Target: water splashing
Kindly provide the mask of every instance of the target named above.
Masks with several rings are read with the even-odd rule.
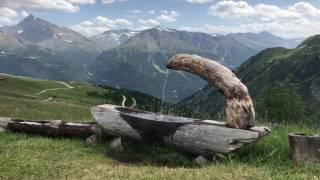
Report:
[[[162,119],[161,118],[162,114],[164,110],[164,105],[165,93],[167,82],[169,71],[167,68],[166,73],[163,85],[162,94],[161,101],[161,105],[159,114],[158,118]]]
[[[168,68],[166,71],[166,74],[163,87],[162,91],[161,106],[161,108],[164,102],[165,94],[165,93],[167,81],[169,72]]]

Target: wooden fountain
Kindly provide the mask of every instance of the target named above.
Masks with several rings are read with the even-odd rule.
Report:
[[[120,137],[137,141],[141,141],[149,144],[158,143],[172,147],[181,151],[197,155],[211,156],[217,153],[229,153],[254,142],[270,133],[270,129],[266,127],[255,127],[255,113],[252,101],[247,88],[235,75],[232,71],[215,61],[211,60],[195,55],[179,54],[170,59],[167,65],[169,69],[179,70],[189,72],[198,75],[220,90],[225,100],[225,107],[227,118],[227,123],[210,120],[203,120],[157,114],[130,108],[106,104],[94,107],[91,111],[95,119],[105,132],[114,136]]]
[[[204,120],[179,117],[153,113],[131,108],[106,104],[91,108],[92,114],[96,121],[91,123],[70,123],[59,120],[53,121],[32,121],[7,118],[0,118],[0,128],[4,128],[11,131],[43,135],[57,137],[74,137],[87,138],[90,142],[94,140],[97,134],[101,134],[100,127],[107,135],[116,137],[110,146],[117,148],[121,145],[122,138],[143,142],[150,144],[162,144],[194,155],[211,156],[217,153],[229,153],[255,142],[270,133],[270,129],[266,127],[255,127],[255,113],[252,101],[247,88],[235,75],[232,71],[215,61],[204,58],[194,55],[179,54],[170,59],[167,65],[168,68],[193,73],[208,81],[212,85],[218,88],[224,97],[227,122],[220,122],[212,120]]]

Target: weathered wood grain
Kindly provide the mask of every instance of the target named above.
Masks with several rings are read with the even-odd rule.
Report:
[[[0,127],[1,127],[14,132],[19,132],[24,133],[41,135],[53,137],[73,137],[86,138],[96,133],[96,123],[78,123],[64,122],[60,120],[52,121],[41,121],[23,120],[8,118],[0,118]]]
[[[0,81],[3,80],[9,79],[9,77],[8,76],[4,76],[0,75]]]
[[[307,135],[303,133],[290,133],[288,136],[290,148],[290,152],[292,160],[296,163],[304,163],[309,164],[316,163],[320,162],[320,136],[318,135]]]
[[[207,59],[196,55],[178,54],[170,59],[167,65],[168,68],[178,70],[189,72],[197,75],[206,80],[212,85],[218,88],[223,95],[225,100],[225,105],[227,120],[227,125],[233,128],[248,129],[254,126],[255,122],[255,113],[252,101],[247,88],[235,75],[231,70],[224,66],[213,60]]]
[[[101,126],[106,133],[116,136],[138,141],[142,141],[148,143],[160,143],[188,153],[198,155],[211,156],[217,153],[229,153],[243,147],[256,141],[270,132],[270,129],[263,127],[256,127],[251,130],[238,129],[226,127],[224,123],[217,123],[216,121],[206,120],[202,120],[156,114],[135,109],[112,105],[99,105],[91,109],[93,115],[99,126]]]

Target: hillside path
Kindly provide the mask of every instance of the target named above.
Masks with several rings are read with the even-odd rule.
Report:
[[[66,86],[65,88],[59,88],[45,89],[38,93],[34,94],[35,95],[40,95],[48,91],[53,91],[67,89],[71,89],[76,88],[70,85],[65,82],[57,82]]]

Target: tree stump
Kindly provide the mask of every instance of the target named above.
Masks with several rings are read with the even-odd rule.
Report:
[[[290,133],[288,136],[289,140],[290,150],[291,157],[294,162],[298,164],[298,163],[302,163],[311,164],[320,162],[320,136],[318,135],[307,135],[303,133]]]

